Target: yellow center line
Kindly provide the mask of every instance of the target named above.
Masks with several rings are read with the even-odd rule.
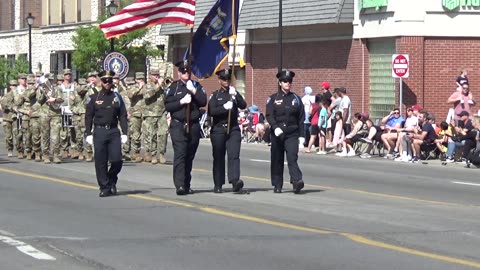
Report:
[[[382,197],[387,198],[401,200],[405,200],[419,202],[434,204],[451,206],[474,207],[480,207],[480,206],[449,202],[422,199],[418,198],[402,196],[382,193],[371,192],[363,190],[343,188],[310,184],[305,184],[305,187],[318,188],[324,190],[335,190],[362,194],[372,196]],[[248,176],[242,175],[241,178],[264,182],[270,182],[271,180],[267,178]],[[193,171],[202,172],[211,174],[211,171],[203,169],[193,169]],[[289,184],[289,182],[284,182],[284,184]]]
[[[471,261],[423,251],[395,245],[369,239],[360,235],[344,232],[338,232],[330,230],[325,230],[276,221],[258,217],[231,212],[226,211],[210,207],[206,207],[195,203],[188,203],[177,200],[164,199],[159,197],[133,194],[126,196],[142,200],[158,202],[193,209],[212,214],[237,219],[264,224],[276,227],[317,234],[330,234],[339,235],[358,243],[365,245],[394,251],[426,258],[480,269],[480,262]],[[44,180],[56,183],[77,187],[89,189],[98,189],[97,186],[78,183],[53,177],[45,176],[4,168],[0,168],[0,172],[16,175],[24,176],[32,178],[36,180]]]

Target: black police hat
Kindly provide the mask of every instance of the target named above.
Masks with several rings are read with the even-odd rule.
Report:
[[[175,64],[175,66],[179,68],[180,69],[187,69],[189,68],[188,61],[187,59],[180,61]]]
[[[101,79],[106,78],[113,78],[114,75],[115,77],[115,72],[108,70],[106,70],[101,72],[100,71],[99,76]]]
[[[277,73],[276,77],[280,80],[292,80],[294,78],[295,74],[294,72],[287,69],[285,69],[280,72]]]
[[[220,79],[226,81],[227,81],[231,80],[232,70],[230,69],[224,69],[220,70],[215,73],[219,78]]]

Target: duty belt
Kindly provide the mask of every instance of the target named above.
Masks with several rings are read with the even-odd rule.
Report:
[[[99,128],[108,129],[106,130],[110,129],[115,128],[118,126],[104,125],[95,125],[95,128]]]

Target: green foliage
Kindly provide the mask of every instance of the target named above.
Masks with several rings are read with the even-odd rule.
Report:
[[[4,88],[7,87],[10,80],[17,79],[17,75],[20,73],[28,73],[29,67],[29,65],[27,61],[23,58],[19,58],[15,60],[15,61],[12,68],[9,64],[9,60],[5,58],[0,58],[0,88]]]
[[[110,40],[106,39],[103,33],[97,25],[91,25],[78,28],[72,39],[74,47],[74,51],[72,55],[72,61],[77,70],[83,75],[93,70],[99,71],[102,69],[103,59],[110,51]],[[119,52],[125,55],[129,61],[130,67],[130,72],[134,72],[134,69],[144,68],[146,58],[162,56],[163,52],[155,47],[149,42],[141,39],[145,37],[148,30],[144,28],[126,34],[114,39],[114,49]],[[99,23],[109,18],[105,16],[99,19]],[[121,6],[124,7],[127,2],[121,0]]]

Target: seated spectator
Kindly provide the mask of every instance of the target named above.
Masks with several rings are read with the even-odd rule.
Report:
[[[402,148],[402,142],[403,138],[407,133],[412,132],[414,128],[418,125],[418,117],[415,115],[414,110],[414,106],[411,106],[413,107],[407,109],[407,117],[404,124],[402,128],[398,129],[397,130],[397,139],[394,151],[398,151],[398,153],[403,154],[405,154],[402,152],[407,151]]]
[[[437,136],[437,138],[435,141],[438,150],[440,151],[441,155],[440,159],[442,160],[442,161],[447,159],[447,148],[449,141],[451,141],[452,132],[452,128],[451,127],[447,122],[444,121],[440,123],[439,128],[440,126],[440,131]]]
[[[373,141],[380,142],[381,140],[381,135],[383,131],[380,126],[375,126],[373,122],[370,119],[366,120],[366,121],[369,132],[367,136],[368,137],[360,138],[360,141],[364,142],[369,144],[365,152],[360,155],[361,158],[371,158],[371,157],[370,153],[373,148]]]
[[[471,150],[476,148],[477,144],[477,143],[480,139],[479,135],[480,133],[480,117],[476,116],[475,116],[472,123],[473,127],[473,129],[469,131],[464,135],[456,136],[452,138],[455,142],[459,142],[462,141],[464,142],[464,146],[462,156],[463,157],[461,162],[463,163],[467,163],[468,158],[471,151]]]
[[[402,123],[406,120],[401,116],[398,108],[395,108],[390,114],[384,117],[381,122],[382,122],[384,132],[381,137],[382,141],[383,141],[384,145],[388,152],[386,158],[393,158],[394,156],[393,154],[395,145],[398,138],[398,135],[397,131],[402,127]]]
[[[413,145],[414,155],[412,159],[412,163],[417,163],[420,159],[421,147],[423,144],[427,144],[434,143],[436,136],[435,131],[431,123],[435,121],[435,116],[432,114],[428,114],[424,112],[419,115],[419,124],[422,129],[417,132],[407,133],[407,137],[411,139]]]
[[[467,111],[463,111],[458,114],[459,120],[457,121],[452,120],[451,125],[453,128],[453,132],[455,136],[459,137],[467,135],[470,131],[474,129],[472,121],[469,118],[469,114]],[[454,156],[455,150],[464,146],[465,142],[464,140],[454,141],[453,140],[448,144],[447,155],[447,162],[454,162],[455,160]],[[463,155],[461,159],[465,158]]]
[[[263,115],[259,112],[258,107],[257,105],[253,105],[248,108],[249,112],[249,118],[248,116],[249,125],[249,132],[254,133],[255,138],[255,142],[261,142],[262,139],[265,132],[264,121],[265,119]]]
[[[362,116],[360,113],[356,113],[355,112],[353,120],[352,118],[352,123],[354,126],[352,130],[349,134],[345,136],[345,140],[343,142],[343,148],[342,152],[337,155],[340,156],[355,156],[356,154],[355,150],[353,149],[353,145],[361,138],[367,136],[368,132],[368,127],[366,123],[367,122],[362,121]]]

